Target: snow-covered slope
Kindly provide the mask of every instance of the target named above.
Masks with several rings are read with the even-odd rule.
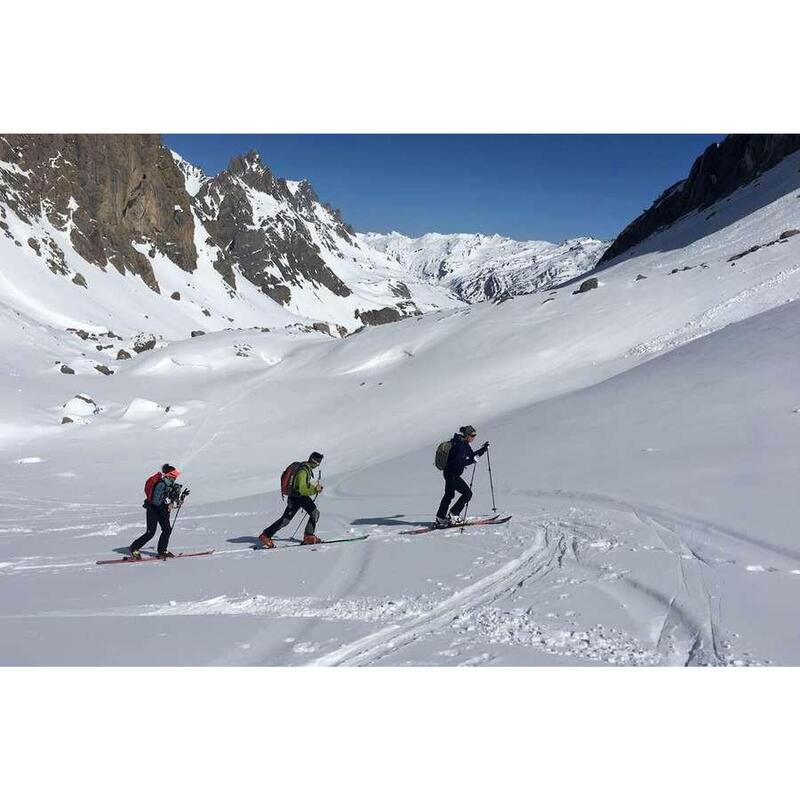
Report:
[[[502,296],[525,294],[545,290],[557,284],[576,277],[592,269],[601,257],[609,243],[589,238],[570,239],[557,244],[541,241],[518,241],[497,235],[431,233],[415,239],[393,231],[389,234],[369,233],[360,234],[359,238],[374,248],[395,258],[414,275],[448,287],[464,300],[474,302]]]
[[[800,155],[788,159],[721,202],[715,214],[688,215],[624,261],[596,274],[599,288],[574,295],[572,286],[510,300],[434,312],[339,340],[301,329],[222,331],[146,351],[111,375],[59,373],[52,363],[67,346],[78,356],[88,343],[7,306],[0,309],[0,357],[6,390],[0,395],[2,516],[0,527],[0,659],[3,663],[250,664],[800,664],[793,614],[800,596],[800,551],[796,545],[796,476],[800,467],[800,374],[791,367],[800,337],[800,196]],[[397,533],[430,519],[441,496],[441,478],[432,465],[434,445],[467,422],[489,441],[497,506],[514,517],[507,526],[407,537]],[[282,467],[314,449],[325,453],[320,532],[328,537],[351,531],[371,534],[366,542],[254,553],[249,545],[282,508],[276,485]],[[141,487],[145,477],[166,460],[178,464],[193,492],[171,540],[174,551],[214,547],[214,556],[164,564],[98,567],[93,562],[125,547],[142,530]],[[470,514],[491,510],[485,463],[479,463]]]
[[[0,136],[0,299],[43,323],[119,333],[128,338],[142,332],[171,339],[188,337],[192,330],[210,331],[224,328],[314,323],[335,335],[435,309],[463,305],[449,290],[410,276],[395,260],[357,240],[337,210],[320,201],[308,182],[288,182],[273,175],[255,152],[234,160],[223,172],[210,178],[151,136]]]

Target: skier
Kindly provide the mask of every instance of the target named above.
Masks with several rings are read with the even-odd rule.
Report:
[[[477,451],[473,451],[471,445],[477,435],[475,429],[470,424],[460,428],[450,441],[450,446],[443,472],[445,483],[445,492],[436,515],[436,527],[445,528],[461,522],[459,518],[463,510],[473,496],[470,488],[461,476],[466,467],[475,463],[475,459],[485,454],[489,446],[489,441],[485,442]],[[457,491],[461,495],[452,507],[448,515],[448,509]]]
[[[287,505],[282,516],[262,532],[258,540],[264,548],[274,548],[272,538],[278,531],[290,523],[300,508],[308,513],[308,519],[304,533],[302,544],[307,545],[320,543],[321,539],[315,535],[315,530],[319,517],[319,512],[312,498],[321,492],[324,488],[319,482],[312,484],[313,472],[321,463],[323,455],[315,451],[311,453],[307,460],[290,466],[287,470],[295,467],[288,477]]]
[[[160,471],[149,478],[145,485],[146,498],[142,506],[146,509],[146,532],[130,545],[130,557],[135,560],[141,560],[140,549],[155,535],[157,524],[161,529],[157,550],[159,558],[165,559],[175,557],[167,548],[171,533],[170,512],[173,506],[170,496],[170,491],[180,474],[179,470],[167,463],[163,465]]]

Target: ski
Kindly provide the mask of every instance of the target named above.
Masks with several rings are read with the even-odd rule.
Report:
[[[442,530],[451,530],[456,528],[485,525],[503,524],[509,521],[512,517],[511,515],[504,517],[497,515],[491,517],[469,519],[462,523],[453,524],[442,528],[433,525],[426,527],[397,532],[401,535],[415,535]]]
[[[283,549],[287,547],[301,546],[313,548],[318,545],[303,545],[302,540],[291,538],[283,538],[275,537],[272,541],[279,542],[287,543],[278,548],[267,548],[259,543],[252,546],[252,550],[262,550]],[[329,544],[362,541],[369,538],[369,534],[365,534],[351,537],[323,540],[318,544]]]
[[[129,556],[111,560],[100,560],[95,563],[98,565],[102,565],[128,563],[131,564],[158,561],[170,561],[174,559],[209,555],[214,553],[214,550],[200,552],[182,553],[177,554],[171,559],[162,559],[157,556],[143,556],[139,559],[135,559]]]

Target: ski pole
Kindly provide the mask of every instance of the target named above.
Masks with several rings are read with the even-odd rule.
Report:
[[[493,483],[492,471],[491,467],[491,463],[488,448],[486,453],[490,484],[492,500],[493,505],[491,509],[495,512],[497,511],[494,492]]]
[[[461,529],[462,533],[467,519],[468,510],[470,501],[468,501],[464,510],[464,515],[462,524]],[[476,469],[477,464],[473,464],[473,470],[469,486],[471,492],[475,475]],[[470,498],[471,501],[471,495]]]
[[[175,517],[170,527],[171,533],[174,533],[175,526],[183,504],[187,498],[189,494],[189,490],[185,489],[182,494],[179,500],[178,506]]]
[[[292,536],[293,539],[296,539],[300,528],[304,520],[308,513],[304,511],[300,518],[300,520],[293,533]]]

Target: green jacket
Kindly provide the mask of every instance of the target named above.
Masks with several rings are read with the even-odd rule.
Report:
[[[292,494],[308,497],[315,496],[319,491],[319,483],[312,484],[311,480],[313,476],[313,468],[307,462],[298,468],[294,476],[292,487]]]

